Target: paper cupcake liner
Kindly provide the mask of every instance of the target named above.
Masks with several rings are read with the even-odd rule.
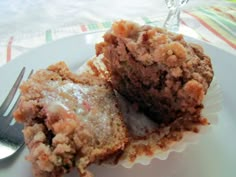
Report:
[[[215,78],[214,78],[203,101],[204,108],[202,111],[202,116],[207,118],[211,125],[198,125],[197,127],[200,132],[196,133],[190,131],[180,132],[175,135],[183,137],[176,140],[165,138],[170,132],[170,127],[166,127],[159,129],[161,131],[157,133],[154,131],[157,130],[157,125],[151,120],[143,114],[135,111],[134,106],[124,99],[121,95],[117,94],[129,133],[132,132],[135,136],[137,139],[131,139],[129,143],[121,154],[115,154],[110,158],[103,162],[103,165],[111,167],[115,164],[118,164],[126,168],[130,168],[136,164],[148,165],[154,159],[166,160],[171,152],[182,152],[191,144],[196,144],[201,136],[209,132],[210,132],[212,125],[216,125],[218,118],[218,114],[221,109],[222,97],[220,88]],[[92,61],[92,65],[99,70],[100,68],[104,73],[103,66],[104,66],[101,62],[101,56],[99,57],[95,57],[91,59],[86,63],[79,68],[78,73],[85,72],[95,72],[88,69],[88,63]],[[163,141],[167,142],[164,148],[158,143]],[[148,134],[150,134],[148,139],[137,138],[138,137],[142,137]],[[104,78],[104,75],[100,76]]]
[[[165,149],[161,148],[162,147],[158,148],[158,145],[153,145],[153,146],[149,152],[141,153],[136,156],[135,153],[137,153],[132,146],[142,146],[146,144],[148,148],[149,144],[148,144],[147,140],[140,140],[132,142],[126,148],[123,155],[121,156],[118,164],[124,167],[129,168],[136,164],[148,165],[153,159],[166,160],[171,152],[183,152],[189,144],[194,144],[198,143],[200,137],[209,132],[210,132],[212,125],[216,125],[218,121],[218,114],[221,109],[222,101],[222,97],[220,88],[215,78],[214,78],[203,101],[204,107],[202,114],[203,117],[206,117],[210,124],[211,125],[198,125],[199,132],[197,133],[192,132],[188,131],[183,132],[181,140],[177,141],[170,141]],[[146,126],[152,130],[153,124],[144,114],[138,113],[133,110],[132,106],[127,103],[122,97],[122,109],[126,112],[130,109],[126,115],[134,125],[132,126],[137,126],[135,131],[139,131],[141,129]],[[166,135],[168,135],[168,127],[166,127],[163,134],[160,135],[160,140]],[[132,119],[136,119],[133,122]],[[128,126],[130,125],[128,122]],[[142,133],[142,131],[139,132]]]

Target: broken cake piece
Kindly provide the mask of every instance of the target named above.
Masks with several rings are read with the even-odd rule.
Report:
[[[60,177],[69,172],[74,167],[78,168],[80,175],[84,177],[89,177],[93,175],[85,168],[92,163],[95,163],[118,151],[123,149],[128,140],[126,128],[124,124],[123,119],[119,110],[116,98],[113,91],[108,83],[94,74],[85,71],[79,75],[73,74],[63,61],[58,63],[50,66],[46,69],[39,70],[35,73],[25,82],[21,86],[21,96],[19,105],[14,114],[17,121],[24,124],[24,135],[26,144],[29,150],[28,160],[32,163],[34,176],[37,177]]]

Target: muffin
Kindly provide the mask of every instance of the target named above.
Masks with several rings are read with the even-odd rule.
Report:
[[[96,54],[104,56],[103,61],[106,66],[110,76],[109,80],[115,90],[133,104],[134,104],[161,127],[168,125],[180,119],[182,120],[183,124],[176,127],[188,129],[192,127],[184,126],[184,121],[200,123],[205,121],[201,115],[203,107],[203,99],[206,94],[214,75],[210,58],[204,54],[203,49],[199,46],[195,44],[190,44],[185,41],[182,35],[172,33],[160,28],[148,26],[141,26],[132,22],[121,20],[113,24],[111,29],[104,36],[104,41],[96,45]]]
[[[93,175],[86,170],[87,166],[100,161],[115,152],[123,150],[128,140],[127,135],[127,131],[119,108],[117,104],[117,100],[111,86],[103,79],[98,76],[88,68],[83,72],[78,75],[72,73],[63,61],[58,63],[50,66],[46,69],[39,70],[30,77],[31,78],[21,85],[21,96],[19,105],[14,114],[17,121],[24,124],[23,132],[26,144],[29,150],[28,160],[32,163],[34,176],[37,177],[59,177],[70,171],[74,167],[78,168],[80,175],[84,177],[89,177]]]
[[[209,125],[216,122],[221,103],[221,93],[217,82],[213,81],[214,74],[210,58],[204,52],[201,46],[191,43],[185,41],[183,35],[172,33],[157,27],[146,26],[141,26],[133,22],[121,20],[114,23],[111,29],[104,34],[104,40],[96,45],[96,55],[100,57],[102,62],[106,67],[104,72],[107,80],[111,83],[112,87],[116,90],[125,120],[129,135],[129,141],[122,153],[117,153],[111,158],[106,159],[105,163],[114,164],[118,163],[126,167],[132,167],[135,163],[148,164],[153,158],[166,159],[169,153],[173,151],[182,152],[188,144],[196,143],[198,136],[209,130]]]

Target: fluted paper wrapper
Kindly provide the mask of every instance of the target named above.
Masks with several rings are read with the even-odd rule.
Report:
[[[171,152],[183,152],[188,145],[198,143],[199,137],[209,132],[212,126],[217,124],[218,114],[221,109],[222,98],[220,89],[215,79],[214,78],[203,101],[204,107],[202,113],[202,117],[206,117],[210,124],[211,125],[197,125],[198,131],[197,133],[189,131],[185,131],[177,134],[177,139],[178,139],[178,136],[182,136],[178,140],[173,140],[173,138],[168,139],[168,135],[170,132],[170,127],[166,127],[159,129],[159,132],[155,132],[156,124],[149,119],[143,114],[136,111],[133,108],[125,99],[120,96],[119,97],[122,106],[122,110],[125,115],[126,123],[128,127],[130,132],[136,136],[140,136],[140,138],[135,139],[130,142],[125,149],[123,154],[119,158],[118,164],[130,169],[134,164],[140,163],[138,164],[148,165],[152,159],[156,158],[162,160],[166,160]],[[147,138],[142,139],[141,137],[150,134]],[[165,143],[165,147],[163,147],[162,141],[166,142]]]
[[[208,132],[210,132],[211,127],[217,124],[218,114],[221,109],[222,98],[221,91],[217,82],[215,78],[214,78],[206,94],[203,102],[204,108],[202,111],[202,117],[206,118],[211,125],[194,125],[198,130],[198,132],[188,131],[170,132],[170,126],[162,127],[158,127],[158,125],[149,118],[143,114],[135,110],[133,105],[132,105],[126,100],[121,95],[117,94],[121,109],[122,110],[127,128],[130,135],[130,140],[128,144],[125,148],[123,152],[115,154],[115,155],[105,161],[104,160],[104,164],[118,164],[123,166],[127,168],[131,168],[135,164],[139,164],[148,165],[152,159],[156,158],[162,160],[166,160],[171,152],[183,152],[188,145],[197,143],[199,139],[199,136],[202,136]],[[104,71],[104,66],[101,62],[101,57],[95,57],[89,61],[79,68],[78,73],[91,71],[91,67],[87,65],[90,61],[98,68],[103,68],[102,70]]]

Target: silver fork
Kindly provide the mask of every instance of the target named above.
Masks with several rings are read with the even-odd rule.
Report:
[[[18,97],[10,111],[6,115],[6,112],[11,104],[14,98],[20,84],[23,78],[25,72],[25,68],[24,66],[17,78],[13,86],[9,92],[6,98],[2,104],[0,108],[0,159],[3,159],[8,157],[12,155],[20,149],[24,144],[24,138],[22,133],[23,125],[16,122],[15,121],[12,114],[14,111],[19,101],[20,96],[18,96]],[[29,75],[29,76],[33,73],[33,69]]]

